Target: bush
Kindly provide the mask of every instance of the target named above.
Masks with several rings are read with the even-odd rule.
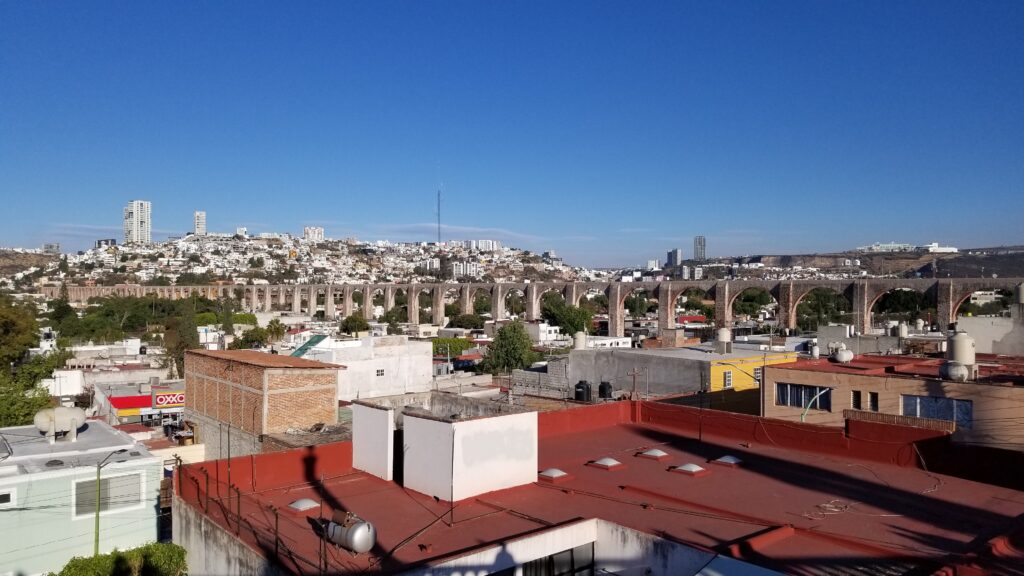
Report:
[[[71,559],[56,576],[184,576],[187,572],[185,548],[174,544],[152,543],[141,547],[124,551],[117,551],[95,557],[78,557]]]
[[[258,326],[258,322],[255,314],[249,313],[235,313],[233,317],[233,323],[236,324]]]

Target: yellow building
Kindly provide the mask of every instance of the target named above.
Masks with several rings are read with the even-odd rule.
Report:
[[[754,389],[758,389],[763,380],[764,368],[770,365],[792,362],[796,360],[799,355],[795,352],[765,352],[757,353],[747,350],[726,354],[708,353],[709,373],[708,391],[713,392],[723,390],[732,389],[740,391]]]

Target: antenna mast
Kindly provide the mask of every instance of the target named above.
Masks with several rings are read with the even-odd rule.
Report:
[[[439,188],[437,192],[437,242],[439,246],[441,243],[441,189]]]

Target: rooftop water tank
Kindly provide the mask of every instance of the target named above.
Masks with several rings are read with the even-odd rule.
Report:
[[[573,339],[573,348],[577,350],[581,350],[586,349],[586,337],[587,339],[586,332],[580,331],[574,334]]]
[[[905,322],[900,322],[897,328],[897,336],[901,338],[906,338],[909,334],[909,325]]]
[[[716,341],[721,342],[731,342],[732,339],[731,332],[728,328],[719,328],[716,332]]]
[[[832,356],[832,359],[837,362],[844,364],[848,363],[852,361],[854,357],[854,352],[846,348],[845,344],[840,344],[838,349],[836,351]]]
[[[58,434],[66,433],[75,431],[86,422],[86,416],[84,411],[79,408],[57,407],[42,410],[36,413],[33,419],[34,424],[40,432],[47,433],[54,432]]]
[[[1015,288],[1016,302],[1018,304],[1024,304],[1024,284],[1020,284]]]
[[[815,359],[819,359],[820,357],[820,349],[818,345],[816,344],[812,344],[810,348],[810,353],[812,358]]]
[[[611,399],[613,392],[613,388],[610,382],[606,381],[602,381],[599,385],[599,398],[604,399]]]
[[[326,524],[324,531],[325,537],[330,541],[357,554],[369,552],[376,543],[376,531],[373,525],[350,512],[336,511],[331,521]]]
[[[923,331],[924,330],[925,322],[924,320],[919,318],[920,319],[915,320],[914,327],[915,325],[915,330],[919,331]]]
[[[581,380],[575,385],[574,392],[574,400],[582,402],[592,402],[592,392],[591,385],[586,380]]]
[[[947,359],[965,366],[972,366],[976,364],[975,355],[975,341],[965,332],[959,331],[949,336],[947,340]]]

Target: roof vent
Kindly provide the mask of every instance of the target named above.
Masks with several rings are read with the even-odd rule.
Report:
[[[564,482],[572,478],[572,476],[561,469],[555,468],[549,468],[542,471],[538,474],[540,480],[545,482],[554,483]]]
[[[297,500],[290,503],[288,507],[296,511],[304,511],[319,507],[320,505],[319,503],[309,498],[303,498]]]
[[[137,451],[133,451],[128,453],[131,456],[141,456],[141,452]]]
[[[55,459],[54,460],[50,460],[45,463],[45,466],[49,468],[55,468],[64,466],[65,463],[61,460]]]
[[[603,458],[587,463],[587,465],[607,470],[615,470],[625,467],[622,463],[615,459],[610,457],[603,457]]]
[[[637,457],[661,461],[668,458],[669,454],[661,449],[653,448],[636,454]]]
[[[738,467],[742,462],[742,460],[734,456],[730,455],[726,455],[718,458],[710,462],[716,464],[733,467]]]
[[[694,463],[689,463],[675,467],[671,469],[672,472],[679,473],[695,477],[702,476],[710,474],[710,471]]]

